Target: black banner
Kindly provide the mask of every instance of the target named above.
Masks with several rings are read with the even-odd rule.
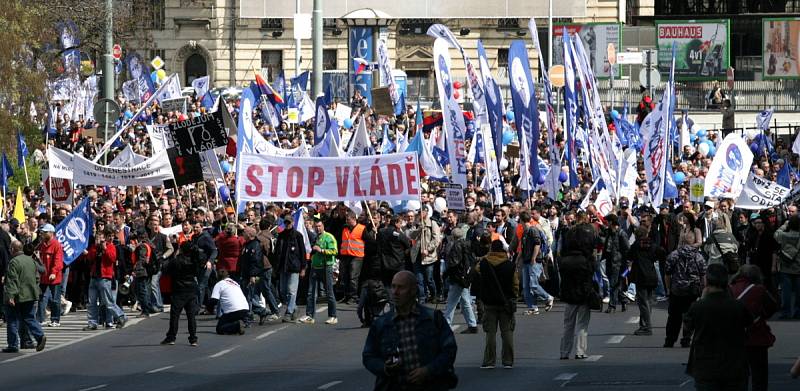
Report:
[[[216,112],[193,117],[186,120],[177,122],[169,125],[169,133],[174,142],[173,144],[178,148],[181,156],[196,155],[207,150],[226,146],[228,142],[227,134],[221,111],[217,110]]]
[[[202,166],[199,154],[181,154],[177,147],[167,148],[168,156],[175,180],[175,184],[181,186],[204,181]],[[165,187],[169,188],[173,187],[174,183],[165,183]]]

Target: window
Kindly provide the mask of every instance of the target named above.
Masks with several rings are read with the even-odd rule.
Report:
[[[500,48],[497,52],[497,68],[501,68],[504,69],[508,67],[509,50],[508,49]]]
[[[151,18],[151,29],[161,30],[165,29],[165,0],[152,0]]]
[[[323,70],[337,70],[337,49],[323,49]]]
[[[266,70],[268,74],[261,75],[267,78],[267,80],[273,80],[280,72],[283,68],[283,59],[281,50],[261,50],[261,68]]]
[[[266,19],[261,19],[261,29],[283,29],[283,26],[282,19],[278,18],[264,18]]]
[[[408,94],[406,101],[409,102],[413,99],[408,97],[413,97],[415,100],[417,96],[426,97],[431,97],[431,86],[430,71],[418,70],[406,70],[407,78],[407,90]]]
[[[427,33],[428,28],[432,25],[436,23],[441,23],[436,19],[403,19],[400,23],[400,28],[399,33],[402,35],[414,34],[417,35],[423,35]]]
[[[519,20],[516,18],[500,18],[502,19],[498,19],[498,29],[502,30],[505,29],[518,29],[519,27]]]

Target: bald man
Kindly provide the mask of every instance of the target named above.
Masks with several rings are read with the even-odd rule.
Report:
[[[455,388],[458,380],[453,371],[453,364],[456,358],[457,348],[453,333],[440,311],[423,306],[417,302],[417,280],[413,273],[406,271],[400,271],[392,278],[391,291],[395,307],[372,323],[362,356],[363,365],[377,377],[376,388],[405,389],[445,390]]]

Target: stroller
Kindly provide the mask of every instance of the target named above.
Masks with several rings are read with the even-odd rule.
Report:
[[[389,295],[382,281],[377,279],[369,279],[364,282],[361,293],[357,309],[357,315],[362,323],[362,327],[369,327],[375,318],[383,314],[385,310],[386,306],[389,302]]]

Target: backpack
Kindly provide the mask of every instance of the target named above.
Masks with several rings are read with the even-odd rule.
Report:
[[[461,239],[450,245],[446,258],[447,276],[451,278],[459,285],[466,288],[470,286],[470,272],[477,261],[475,256],[471,249],[470,242],[466,239]]]
[[[539,238],[541,243],[540,246],[540,251],[537,260],[545,259],[550,253],[550,244],[548,240],[547,236],[544,231],[541,227],[537,225],[533,225],[532,227]]]

